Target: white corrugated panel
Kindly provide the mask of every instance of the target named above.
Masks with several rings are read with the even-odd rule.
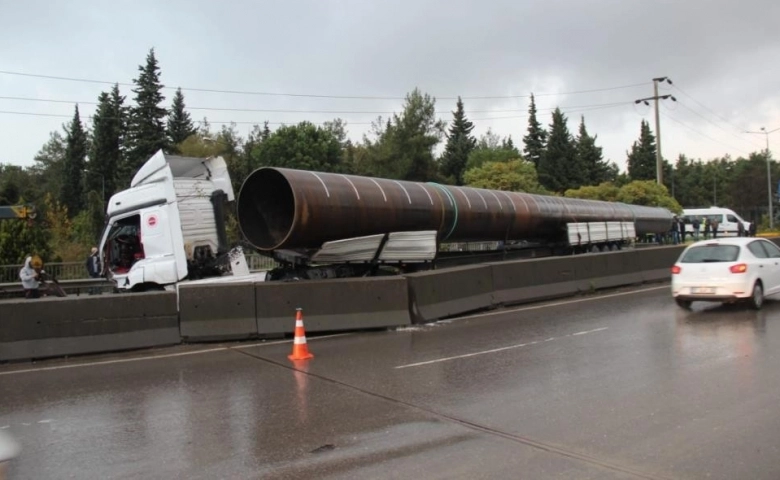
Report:
[[[383,234],[378,234],[369,236],[352,238],[327,242],[323,244],[321,249],[312,257],[312,261],[319,263],[361,262],[370,261],[374,258],[384,236]]]
[[[623,235],[621,222],[606,222],[607,226],[607,239],[611,241],[620,240],[623,238]]]
[[[605,222],[588,222],[589,234],[591,243],[596,243],[603,242],[607,241],[607,227]]]
[[[213,253],[217,253],[218,239],[213,207],[210,197],[214,188],[211,182],[201,180],[182,178],[178,178],[173,180],[176,193],[179,213],[185,249],[189,258],[196,246],[209,245]]]
[[[632,222],[622,222],[623,226],[624,236],[624,238],[628,239],[632,239],[636,237],[635,224]]]
[[[590,241],[590,237],[587,223],[567,223],[567,229],[568,241],[570,245],[576,245],[585,244]]]
[[[433,260],[436,255],[436,231],[421,231],[417,232],[394,232],[390,234],[379,258],[381,261],[392,262],[420,262]]]

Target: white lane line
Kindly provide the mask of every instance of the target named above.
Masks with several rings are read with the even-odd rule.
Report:
[[[535,345],[541,343],[574,336],[577,335],[582,335],[607,330],[609,327],[603,327],[601,328],[565,335],[561,337],[554,337],[546,339],[542,342],[536,341],[502,347],[494,349],[455,356],[420,362],[393,367],[396,369],[401,369],[426,365],[470,357],[520,348]]]
[[[601,328],[585,331],[583,331],[571,334],[569,335],[574,336],[583,335],[600,331],[607,330],[607,327],[603,327]]]
[[[664,289],[670,289],[669,284],[664,286],[652,287],[644,289],[618,293],[601,295],[597,295],[590,297],[578,299],[544,304],[510,309],[504,309],[478,314],[471,315],[457,318],[463,320],[490,316],[511,313],[541,309],[550,307],[561,306],[602,299],[622,296]]]
[[[0,372],[0,376],[55,370],[74,368],[98,366],[113,364],[160,359],[184,356],[212,353],[222,351],[236,350],[262,346],[266,346],[289,343],[293,343],[293,339],[285,340],[271,341],[245,345],[221,347],[192,351],[132,358],[73,364],[17,370],[12,371]],[[309,338],[306,340],[311,341],[348,335],[353,334],[349,331],[348,333],[338,334]]]

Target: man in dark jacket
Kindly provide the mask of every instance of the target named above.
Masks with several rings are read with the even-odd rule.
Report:
[[[91,252],[86,261],[86,268],[91,279],[92,278],[99,278],[102,270],[99,256],[97,247],[92,246]],[[90,295],[97,293],[100,293],[100,289],[95,287],[90,287],[89,292]]]

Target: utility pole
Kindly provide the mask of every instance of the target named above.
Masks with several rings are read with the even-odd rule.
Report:
[[[648,100],[654,100],[655,114],[656,138],[657,143],[656,147],[656,159],[657,181],[658,185],[663,183],[663,165],[661,149],[661,136],[659,110],[659,99],[669,99],[676,101],[675,97],[669,94],[660,96],[658,94],[658,86],[659,82],[666,82],[671,85],[672,81],[667,77],[657,77],[652,79],[654,86],[654,96],[635,100],[635,104],[643,103],[649,106]]]
[[[769,134],[780,130],[780,127],[767,132],[766,127],[761,127],[759,132],[752,131],[748,131],[745,133],[757,134],[761,134],[765,135],[766,143],[766,148],[765,152],[767,165],[767,174],[768,196],[768,207],[770,230],[774,230],[773,205],[773,199],[771,181],[770,158],[770,153],[768,139]]]

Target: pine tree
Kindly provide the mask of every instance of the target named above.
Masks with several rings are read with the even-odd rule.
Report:
[[[178,145],[196,132],[189,114],[185,109],[184,97],[179,87],[174,95],[171,110],[168,118],[167,133],[172,151],[178,152]]]
[[[539,182],[550,191],[561,192],[571,188],[576,188],[580,185],[583,172],[576,166],[576,151],[574,142],[567,126],[567,120],[558,107],[553,113],[547,145],[538,168]]]
[[[476,145],[476,139],[470,134],[474,127],[473,123],[468,120],[465,115],[463,103],[460,97],[458,98],[456,110],[453,114],[453,121],[451,126],[447,135],[447,143],[441,159],[441,170],[444,175],[450,177],[455,180],[456,185],[463,185],[463,177],[469,155],[474,149]]]
[[[129,181],[134,173],[154,154],[168,145],[164,121],[168,111],[160,105],[165,98],[161,93],[163,86],[158,78],[160,74],[158,64],[154,54],[154,49],[151,49],[146,59],[146,64],[139,67],[139,77],[133,80],[136,86],[133,90],[135,94],[135,104],[130,110],[128,137],[129,148],[126,157],[125,175],[130,175],[122,180]]]
[[[631,180],[652,180],[656,179],[656,146],[654,136],[650,130],[649,123],[642,119],[640,130],[640,136],[639,140],[634,142],[630,152],[627,152],[628,158],[627,157],[628,175]]]
[[[127,125],[127,109],[124,105],[125,97],[120,95],[119,88],[116,84],[109,93],[103,92],[98,98],[98,105],[92,121],[93,125],[92,141],[90,147],[89,160],[87,165],[88,171],[86,179],[87,190],[106,194],[103,203],[105,204],[118,186],[117,181],[122,175],[117,173],[123,165],[122,158]]]
[[[608,163],[603,159],[602,148],[595,145],[597,136],[591,136],[587,133],[583,115],[579,128],[579,133],[576,141],[577,159],[580,166],[587,172],[586,175],[584,185],[597,185],[608,180],[610,176],[609,167]]]
[[[537,118],[537,112],[533,93],[530,98],[531,101],[529,109],[528,134],[523,137],[525,159],[532,162],[537,169],[539,169],[539,164],[544,155],[547,133],[542,127]]]
[[[68,208],[68,214],[72,217],[80,212],[84,203],[83,176],[87,152],[87,134],[81,122],[78,106],[76,104],[74,116],[71,122],[66,128],[66,148],[64,160],[64,176],[61,194],[61,203]]]

